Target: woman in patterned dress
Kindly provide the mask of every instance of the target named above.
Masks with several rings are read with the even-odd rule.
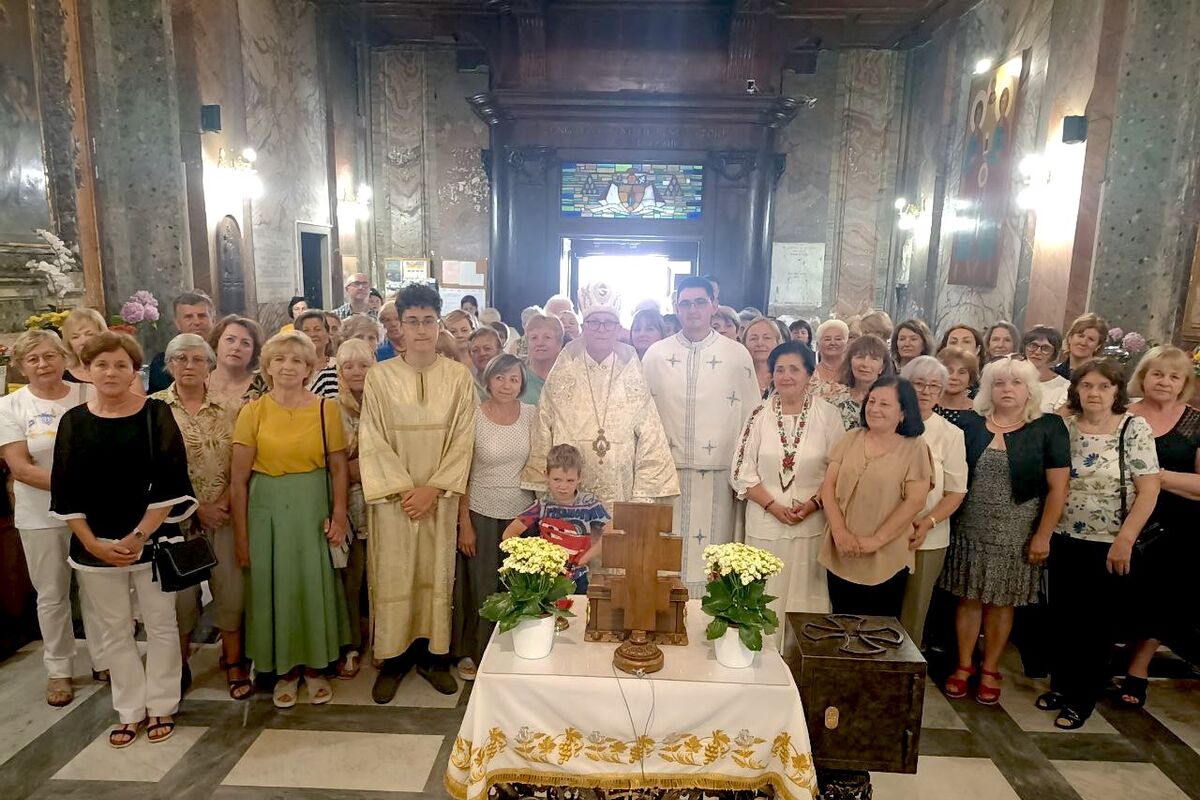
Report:
[[[890,376],[896,374],[886,342],[870,333],[857,338],[848,346],[839,382],[848,390],[839,396],[832,396],[828,398],[841,413],[844,427],[849,430],[860,426],[861,406],[870,387],[882,376]]]
[[[1200,412],[1186,404],[1196,383],[1190,354],[1167,344],[1150,349],[1140,361],[1130,382],[1130,391],[1143,397],[1129,407],[1129,412],[1145,419],[1154,435],[1160,470],[1160,491],[1152,520],[1166,527],[1167,537],[1150,558],[1147,571],[1135,571],[1137,595],[1133,617],[1134,635],[1144,638],[1137,643],[1119,696],[1124,705],[1144,706],[1150,663],[1162,639],[1195,622],[1187,617],[1193,602],[1189,571],[1200,555],[1191,532],[1200,513]]]
[[[934,411],[955,425],[963,427],[963,417],[975,417],[971,390],[977,383],[979,376],[979,361],[974,351],[954,346],[949,346],[939,351],[937,358],[946,367],[948,374],[946,386]]]
[[[964,428],[967,451],[982,450],[969,474],[967,495],[953,528],[939,586],[959,598],[956,616],[958,667],[945,681],[945,693],[952,698],[965,697],[974,669],[974,654],[982,627],[985,642],[976,700],[987,706],[1000,702],[999,663],[1012,629],[1014,607],[1036,603],[1042,566],[1049,552],[1050,537],[1065,502],[1070,462],[1070,447],[1065,426],[1059,416],[1043,415],[1037,369],[1027,362],[1009,357],[994,361],[984,369],[974,408],[979,422]]]

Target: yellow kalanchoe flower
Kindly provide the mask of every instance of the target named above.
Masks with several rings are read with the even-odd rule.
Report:
[[[741,543],[729,543],[718,545],[710,545],[704,549],[703,555],[708,573],[724,577],[735,573],[743,585],[748,585],[754,581],[764,579],[780,573],[783,568],[783,562],[773,554],[765,550]]]
[[[501,541],[500,548],[507,555],[501,566],[501,571],[554,576],[562,575],[565,571],[569,553],[565,548],[539,538],[525,538],[519,537]]]

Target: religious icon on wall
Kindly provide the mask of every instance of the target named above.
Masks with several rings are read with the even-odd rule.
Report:
[[[51,217],[37,87],[37,77],[29,3],[22,0],[0,0],[0,243],[17,244],[42,244],[34,229],[51,229]]]
[[[699,219],[701,211],[703,179],[703,165],[611,163],[585,163],[570,162],[562,164],[561,203],[561,216],[579,218],[636,218],[666,220]]]
[[[987,288],[996,287],[1002,234],[1011,196],[1014,146],[1022,82],[1023,57],[1017,56],[973,79],[970,85],[959,188],[956,196],[951,199],[947,217],[952,225],[953,242],[948,284]]]

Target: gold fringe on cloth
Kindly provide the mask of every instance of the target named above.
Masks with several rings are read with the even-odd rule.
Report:
[[[777,772],[765,772],[753,777],[738,777],[713,773],[695,774],[678,774],[649,772],[644,775],[640,772],[612,775],[570,775],[559,773],[503,769],[488,772],[482,781],[482,790],[473,796],[468,796],[468,787],[452,778],[447,771],[442,784],[455,800],[487,800],[491,787],[500,784],[516,783],[540,786],[556,786],[585,789],[592,788],[608,790],[632,789],[685,788],[720,791],[756,791],[768,786],[772,787],[778,800],[813,800],[817,793],[814,773],[812,783],[809,796],[800,796],[789,790],[786,778]]]

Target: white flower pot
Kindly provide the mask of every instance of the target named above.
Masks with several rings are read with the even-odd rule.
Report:
[[[753,663],[755,653],[749,649],[741,642],[737,628],[729,627],[723,636],[714,641],[714,648],[717,661],[724,666],[730,668],[747,668]]]
[[[553,647],[555,632],[555,616],[550,615],[535,619],[525,619],[519,622],[512,632],[514,651],[518,657],[530,660],[536,660],[548,656]]]

